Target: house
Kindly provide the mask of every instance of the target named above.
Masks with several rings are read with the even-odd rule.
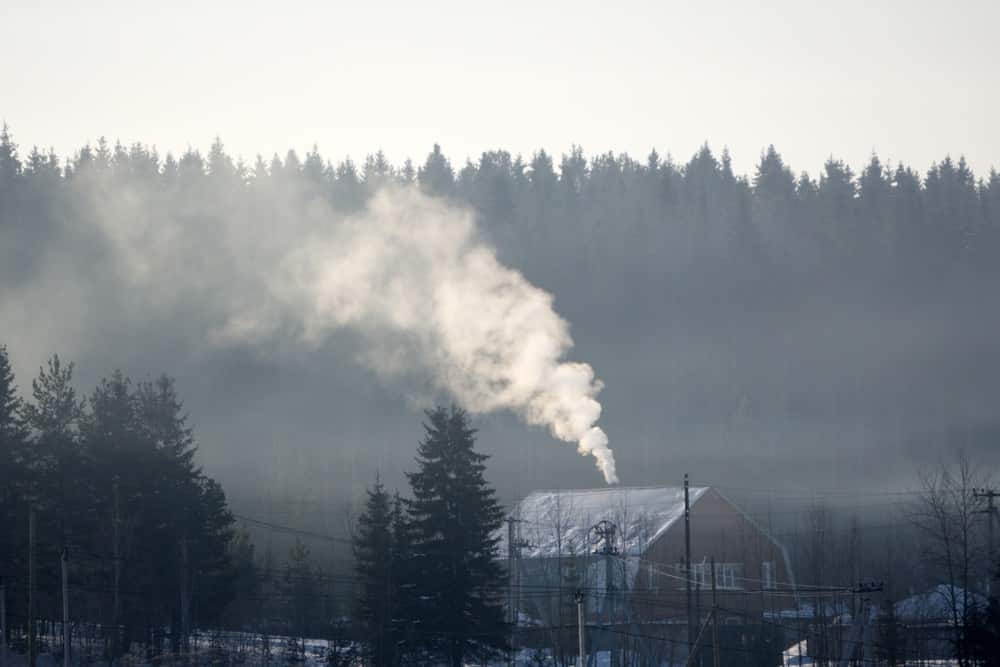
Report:
[[[891,647],[897,655],[904,655],[911,659],[939,664],[958,664],[955,658],[956,642],[962,624],[987,608],[988,602],[986,597],[959,587],[946,584],[940,584],[923,592],[912,595],[896,602],[879,619],[883,627],[882,635],[891,638]]]
[[[956,616],[962,619],[986,608],[988,600],[980,594],[968,592],[961,587],[940,584],[924,592],[910,596],[895,603],[893,607],[895,618],[900,622],[916,626],[944,626],[953,625]]]
[[[530,494],[512,508],[508,525],[496,534],[501,555],[507,558],[511,569],[511,603],[521,624],[538,627],[566,627],[576,623],[575,592],[583,593],[586,623],[612,627],[671,626],[678,637],[686,637],[689,614],[687,595],[688,569],[685,564],[685,492],[683,487],[610,487],[601,489],[541,491]],[[715,591],[720,623],[735,625],[757,623],[763,614],[796,606],[794,578],[786,549],[714,487],[690,487],[691,620],[706,618],[712,608],[713,562]]]

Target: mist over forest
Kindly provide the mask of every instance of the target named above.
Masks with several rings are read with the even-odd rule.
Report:
[[[435,145],[428,155],[392,165],[377,151],[358,163],[330,158],[316,150],[244,163],[216,140],[206,152],[160,155],[150,146],[102,141],[67,158],[17,145],[14,127],[0,136],[0,345],[6,343],[22,395],[50,354],[76,362],[76,385],[84,394],[117,368],[139,381],[165,373],[174,378],[200,447],[197,460],[224,488],[235,511],[287,521],[357,500],[377,473],[391,489],[412,466],[423,408],[454,399],[419,371],[387,379],[363,361],[372,341],[349,330],[303,345],[300,330],[281,318],[267,337],[221,335],[235,312],[251,312],[262,302],[276,253],[365,210],[369,201],[386,187],[412,187],[475,214],[478,238],[497,249],[499,259],[554,296],[554,309],[571,324],[571,360],[588,363],[603,383],[601,425],[610,438],[623,485],[674,485],[688,472],[695,480],[740,492],[771,488],[776,494],[818,489],[882,491],[913,488],[916,471],[963,450],[976,462],[997,463],[1000,432],[997,284],[1000,277],[1000,173],[974,174],[962,159],[944,156],[933,165],[901,165],[873,156],[868,164],[850,165],[831,157],[820,174],[799,173],[769,146],[750,174],[733,173],[728,152],[707,145],[692,156],[591,153],[512,155],[500,148],[464,162]],[[591,462],[541,429],[502,411],[474,416],[481,450],[492,456],[487,474],[505,503],[537,488],[598,486],[604,483]],[[324,511],[307,522],[343,531],[343,517]]]

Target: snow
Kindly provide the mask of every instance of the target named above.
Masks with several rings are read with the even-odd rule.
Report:
[[[511,513],[516,520],[517,539],[527,543],[521,549],[521,558],[545,558],[589,554],[600,546],[591,543],[590,528],[602,520],[613,522],[618,528],[615,547],[625,556],[639,556],[684,514],[684,491],[682,487],[612,487],[599,489],[547,491],[534,492],[518,503]],[[507,555],[507,527],[503,526],[494,536],[499,539],[499,555]],[[708,487],[690,487],[689,492],[692,506],[704,493]]]
[[[814,659],[808,655],[808,640],[804,639],[790,646],[783,651],[782,658],[784,667],[803,667],[814,664]]]
[[[894,607],[895,616],[901,620],[916,621],[936,621],[951,622],[953,617],[952,610],[952,601],[956,603],[958,614],[962,615],[964,606],[968,604],[970,612],[986,605],[986,600],[983,596],[973,593],[968,593],[960,587],[952,587],[946,584],[941,584],[925,592],[911,596],[896,603]]]

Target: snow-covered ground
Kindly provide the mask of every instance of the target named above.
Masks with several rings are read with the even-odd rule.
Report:
[[[136,647],[116,664],[120,667],[161,667],[172,664],[218,665],[251,667],[277,667],[285,665],[300,667],[360,666],[360,661],[353,657],[356,653],[357,646],[320,639],[305,639],[304,659],[297,639],[279,636],[264,637],[258,634],[234,632],[198,633],[191,639],[194,649],[189,657],[178,656],[175,660],[162,656],[152,659],[143,656],[140,648]],[[548,667],[556,664],[551,650],[524,649],[517,652],[514,663],[516,667]],[[37,667],[62,667],[62,654],[50,651],[59,641],[59,637],[42,637],[42,650],[37,659]],[[82,653],[78,650],[71,658],[71,664],[92,667],[109,667],[107,662],[90,655],[81,661]],[[26,667],[27,659],[23,654],[7,651],[5,667]],[[611,667],[610,652],[598,652],[588,667]],[[508,667],[507,658],[492,661],[485,665],[479,662],[467,663],[469,667]],[[270,655],[265,654],[265,646],[269,647]],[[332,651],[337,659],[330,660]]]

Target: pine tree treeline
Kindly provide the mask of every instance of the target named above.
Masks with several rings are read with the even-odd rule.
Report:
[[[358,520],[355,538],[355,563],[358,586],[356,607],[359,635],[368,649],[369,664],[380,667],[404,664],[444,664],[460,667],[468,660],[495,655],[508,645],[501,596],[504,574],[497,559],[497,543],[492,534],[501,526],[503,515],[493,492],[483,477],[487,457],[474,451],[474,433],[464,412],[453,407],[450,411],[440,407],[427,413],[426,433],[418,448],[416,472],[408,474],[413,498],[390,497],[379,480],[369,489],[364,511]]]
[[[964,160],[946,157],[923,170],[873,157],[858,169],[831,158],[817,175],[797,174],[774,147],[766,149],[746,177],[735,172],[728,154],[703,147],[684,162],[653,152],[645,158],[609,153],[587,155],[578,147],[559,157],[540,151],[527,158],[491,150],[464,164],[453,163],[438,145],[422,159],[394,166],[379,152],[360,162],[330,162],[316,150],[241,163],[216,140],[207,151],[162,156],[149,146],[98,142],[63,160],[49,152],[19,149],[9,131],[0,135],[0,290],[23,299],[45,291],[52,274],[69,273],[104,309],[154,323],[152,334],[195,350],[232,302],[230,275],[263,276],[273,269],[252,248],[292,246],[328,217],[358,211],[383,183],[408,183],[469,206],[477,213],[482,234],[498,248],[502,261],[557,297],[557,311],[573,324],[575,341],[606,380],[605,413],[619,416],[618,437],[646,438],[632,423],[682,441],[718,440],[711,425],[739,423],[746,446],[803,439],[800,423],[809,422],[808,447],[825,448],[844,439],[839,426],[848,415],[870,444],[924,437],[922,428],[908,426],[927,417],[929,405],[940,409],[945,430],[962,421],[966,407],[995,392],[995,355],[982,355],[976,333],[996,327],[991,290],[1000,278],[1000,173],[974,174]],[[973,373],[941,373],[928,360],[944,356]],[[929,346],[920,365],[896,358],[895,350]],[[153,297],[138,304],[127,296],[133,274]],[[804,320],[829,322],[825,336],[806,336],[801,325]],[[874,353],[893,367],[880,372],[869,360]],[[97,317],[88,329],[107,332],[106,318]],[[624,364],[643,358],[641,374]],[[931,336],[928,318],[944,331]],[[330,346],[340,352],[349,344],[338,340]],[[665,406],[650,397],[671,395]],[[53,254],[65,264],[53,269]]]
[[[135,383],[118,371],[101,382],[87,399],[79,399],[73,386],[73,366],[53,356],[32,383],[30,400],[17,396],[6,347],[0,347],[0,508],[3,534],[0,540],[0,573],[7,585],[8,633],[22,637],[27,625],[27,584],[29,516],[35,516],[36,619],[61,619],[60,554],[66,549],[70,564],[72,618],[103,627],[105,654],[118,657],[136,642],[156,653],[168,648],[177,653],[191,630],[216,623],[234,595],[233,583],[237,575],[230,558],[233,519],[221,487],[194,464],[195,443],[172,380],[167,376]]]
[[[101,381],[88,398],[79,398],[73,385],[73,367],[54,355],[32,383],[30,400],[19,397],[6,348],[0,346],[0,513],[4,520],[0,542],[0,574],[7,585],[8,634],[19,651],[27,632],[28,521],[35,514],[37,580],[34,619],[60,619],[59,556],[65,548],[70,555],[71,620],[100,629],[105,656],[119,657],[138,644],[149,656],[190,651],[189,633],[215,627],[285,635],[286,642],[267,650],[293,664],[306,660],[306,638],[331,638],[329,664],[355,664],[359,645],[369,665],[439,664],[462,665],[467,660],[496,655],[506,647],[507,629],[503,607],[504,578],[493,535],[502,523],[502,510],[484,477],[486,456],[474,451],[475,435],[465,412],[456,408],[429,411],[417,455],[417,471],[408,475],[412,497],[390,496],[379,481],[371,488],[355,534],[355,604],[352,628],[328,587],[334,580],[315,565],[309,547],[297,538],[282,569],[272,578],[269,565],[258,566],[249,534],[235,530],[222,488],[194,465],[195,443],[170,377],[135,383],[118,371]]]
[[[637,285],[636,278],[668,277],[713,263],[777,266],[808,273],[851,274],[861,269],[883,276],[911,268],[928,273],[944,270],[993,270],[1000,245],[1000,174],[995,169],[978,179],[963,159],[944,158],[922,174],[903,164],[889,165],[876,155],[857,173],[842,161],[829,158],[818,178],[793,172],[773,146],[764,151],[750,177],[735,174],[727,150],[718,156],[706,145],[683,164],[652,151],[644,161],[608,152],[587,158],[578,146],[558,161],[541,149],[528,160],[502,150],[490,151],[456,169],[437,144],[418,169],[408,160],[401,168],[392,166],[381,151],[367,157],[360,167],[347,159],[335,165],[323,158],[315,147],[302,159],[294,151],[249,165],[229,157],[218,138],[205,156],[191,148],[178,159],[141,144],[85,146],[67,161],[34,148],[23,158],[7,126],[0,133],[0,228],[21,242],[21,261],[38,249],[39,232],[68,218],[80,223],[93,213],[93,193],[139,192],[164,209],[147,214],[213,219],[225,211],[266,213],[278,195],[325,199],[339,212],[355,211],[384,183],[416,183],[430,193],[455,198],[474,207],[494,241],[520,268],[556,283],[564,270],[552,258],[562,256],[615,280]]]

